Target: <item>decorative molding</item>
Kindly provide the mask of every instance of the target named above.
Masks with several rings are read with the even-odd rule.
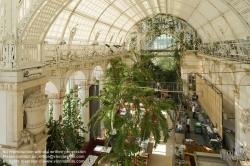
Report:
[[[34,140],[32,133],[26,129],[25,128],[22,132],[21,130],[21,144],[33,144]]]
[[[233,64],[229,64],[228,68],[229,67],[232,71],[235,71],[235,66]]]
[[[214,64],[219,65],[221,63],[217,60],[213,60]]]
[[[36,69],[38,68],[34,69],[29,69],[24,71],[24,77],[30,77],[28,78],[40,76],[42,73],[43,69],[42,68]]]
[[[66,74],[68,70],[68,68],[63,68],[60,70],[61,76],[61,77],[65,77]]]
[[[60,98],[60,94],[58,93],[48,93],[47,96],[47,98],[52,99],[59,99]]]
[[[210,59],[209,58],[205,58],[205,61],[210,62]]]
[[[237,86],[234,82],[234,88],[233,93],[234,91],[234,96],[237,98],[241,97],[240,96],[239,86]]]
[[[2,67],[13,68],[16,66],[16,44],[15,40],[14,35],[13,33],[5,33],[2,39],[2,54],[3,60]]]
[[[80,70],[80,65],[75,65],[75,70]]]
[[[235,71],[235,67],[234,64],[228,64],[228,67],[234,72]]]
[[[18,83],[0,83],[0,90],[18,90],[19,88],[17,84]]]
[[[250,70],[245,68],[244,69],[244,70],[247,76],[250,76]]]
[[[51,75],[49,76],[53,77],[57,77],[58,75],[57,70],[52,70],[51,73]]]
[[[4,43],[6,41],[11,41],[12,44],[15,44],[15,40],[14,35],[13,33],[9,34],[11,33],[7,33],[3,35],[5,36],[2,37],[2,42]]]
[[[221,86],[222,84],[222,78],[219,74],[218,76],[218,81]]]
[[[81,86],[85,86],[87,82],[88,81],[79,81],[79,85]]]
[[[243,129],[249,131],[250,131],[250,107],[248,108],[243,109],[243,112],[241,114],[240,120],[243,124],[248,125],[249,125],[248,129]]]

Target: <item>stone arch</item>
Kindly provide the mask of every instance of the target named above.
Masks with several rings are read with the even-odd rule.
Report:
[[[46,83],[45,88],[45,93],[47,96],[49,100],[49,103],[46,108],[45,115],[46,122],[48,122],[48,121],[50,117],[51,101],[52,103],[51,99],[54,98],[60,98],[59,90],[57,89],[59,89],[56,85],[54,81],[55,80],[50,80]]]
[[[92,67],[89,74],[90,84],[95,84],[95,78],[97,78],[101,81],[102,81],[104,77],[104,73],[103,66],[102,66],[98,64],[99,65],[96,65],[92,66]]]
[[[56,85],[53,80],[48,80],[50,81],[46,83],[45,90],[45,94],[52,93],[59,93],[58,87]]]
[[[87,85],[88,83],[88,77],[85,76],[89,74],[87,73],[90,71],[85,72],[81,70],[71,70],[69,71],[68,71],[65,77],[65,82],[66,88],[65,86],[67,94],[69,89],[74,89],[72,88],[76,85]]]

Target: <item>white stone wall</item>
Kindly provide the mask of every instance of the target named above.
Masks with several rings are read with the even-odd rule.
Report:
[[[241,145],[243,145],[245,150],[250,154],[250,142],[248,141],[250,136],[250,125],[242,123],[240,120],[243,110],[250,108],[250,77],[249,64],[237,63],[234,61],[224,60],[210,56],[203,55],[199,54],[196,58],[191,52],[187,52],[183,61],[182,65],[182,78],[187,80],[187,74],[195,72],[202,74],[207,80],[218,88],[223,94],[223,110],[228,118],[236,118],[231,121],[233,128],[231,129],[235,131],[235,148],[237,148]],[[228,125],[224,127],[229,127]]]

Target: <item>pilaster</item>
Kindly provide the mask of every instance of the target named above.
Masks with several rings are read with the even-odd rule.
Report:
[[[4,93],[6,98],[6,104],[4,108],[2,106],[2,110],[5,112],[6,118],[6,125],[5,123],[6,129],[6,133],[2,132],[0,132],[6,136],[6,141],[5,145],[16,147],[20,146],[21,132],[23,129],[23,113],[22,109],[23,101],[23,97],[24,91],[22,90],[13,91],[11,90],[6,90],[1,92],[0,93]]]
[[[3,43],[2,51],[3,55],[2,56],[2,62],[3,62],[1,67],[8,70],[8,69],[12,69],[16,67],[17,61],[16,57],[17,57],[16,53],[17,44],[16,39],[17,19],[17,14],[16,16],[17,10],[17,6],[16,8],[17,2],[18,1],[12,0],[4,0],[3,5],[3,28],[3,32],[2,45]]]

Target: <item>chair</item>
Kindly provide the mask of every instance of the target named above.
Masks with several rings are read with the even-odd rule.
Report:
[[[148,166],[148,153],[145,154],[147,155],[138,154],[136,157],[136,164],[140,165],[141,166]]]

